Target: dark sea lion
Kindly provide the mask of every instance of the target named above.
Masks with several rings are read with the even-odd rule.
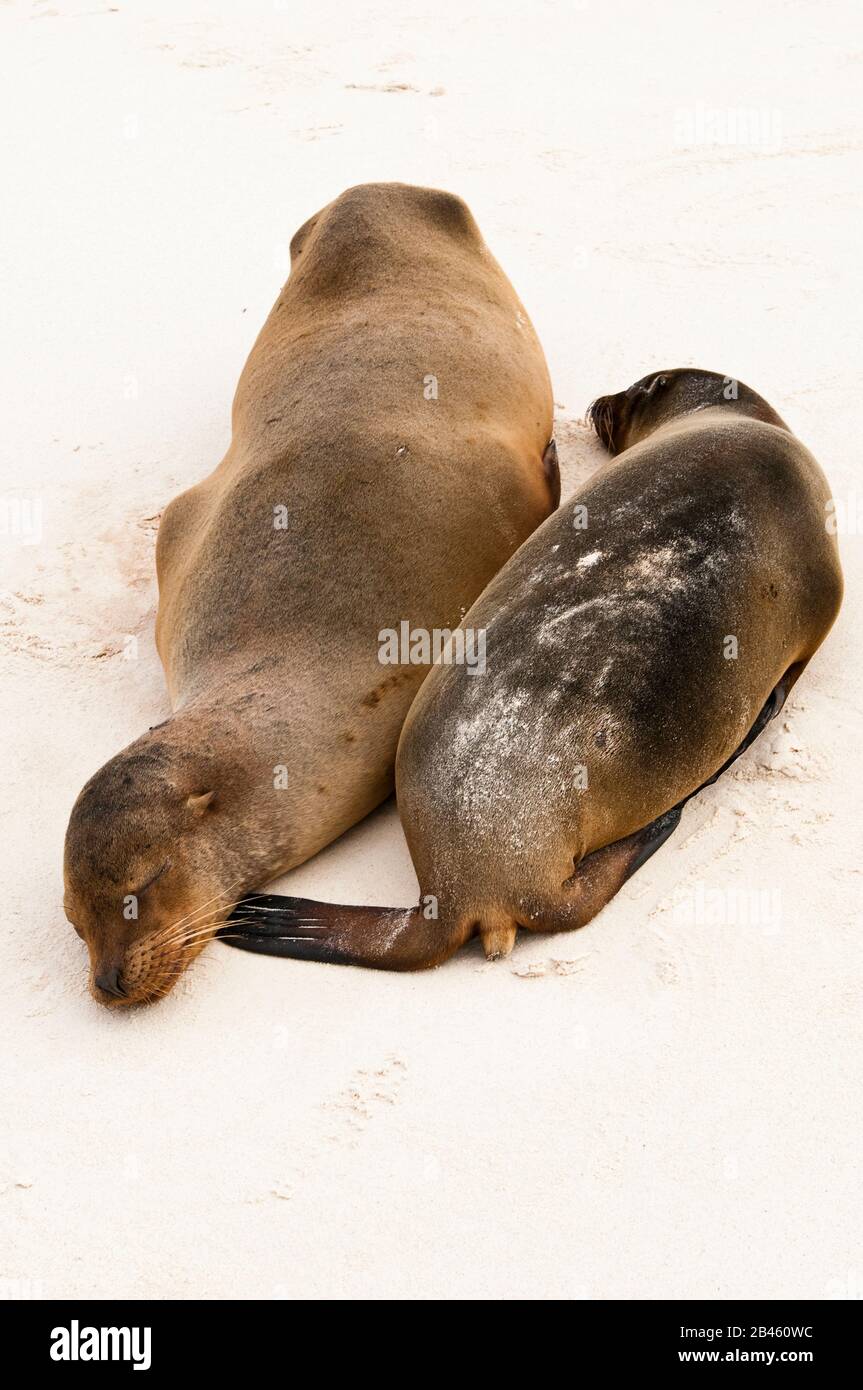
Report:
[[[72,811],[65,846],[65,911],[89,946],[94,994],[105,1004],[132,1004],[164,994],[242,896],[315,853],[372,810],[391,791],[396,745],[405,714],[429,666],[417,660],[381,665],[381,632],[405,624],[429,634],[453,629],[490,577],[558,502],[559,483],[553,446],[551,389],[542,350],[522,305],[483,241],[467,206],[452,194],[395,183],[353,187],[304,224],[291,241],[292,272],[246,363],[234,398],[231,447],[215,472],[171,503],[161,521],[156,555],[160,592],[156,637],[175,713],[113,758],[86,784]]]
[[[589,417],[617,462],[604,467],[522,546],[467,613],[464,627],[486,631],[487,673],[479,678],[459,666],[438,666],[426,680],[404,724],[397,760],[398,807],[421,888],[420,906],[408,911],[338,906],[266,896],[240,905],[241,921],[226,928],[234,945],[266,953],[400,970],[438,965],[477,932],[489,957],[509,953],[518,928],[551,933],[586,924],[675,828],[684,802],[728,766],[776,711],[831,627],[841,602],[842,579],[835,539],[825,525],[828,485],[816,461],[768,404],[751,389],[714,373],[682,368],[656,374],[593,404]]]

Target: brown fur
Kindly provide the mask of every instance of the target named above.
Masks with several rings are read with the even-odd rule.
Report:
[[[841,603],[842,579],[836,543],[825,527],[828,484],[814,459],[760,395],[713,373],[686,369],[659,374],[594,404],[592,416],[602,437],[618,456],[524,543],[466,615],[465,626],[486,629],[487,672],[476,677],[457,667],[435,668],[404,722],[397,762],[398,807],[423,895],[420,906],[405,914],[273,898],[241,904],[233,944],[262,952],[394,969],[436,966],[476,932],[491,956],[507,952],[518,928],[552,932],[584,926],[675,828],[683,801],[721,772],[778,707],[829,630]],[[738,639],[737,659],[726,659],[726,637]],[[586,507],[587,527],[575,525]]]
[[[308,858],[373,809],[391,791],[398,732],[426,669],[380,665],[377,633],[405,621],[427,630],[453,628],[492,575],[551,510],[556,477],[543,453],[551,432],[551,392],[543,355],[527,316],[461,200],[446,193],[391,183],[351,188],[306,223],[292,240],[292,272],[246,363],[234,399],[230,450],[213,473],[172,502],[163,516],[156,549],[160,594],[156,636],[175,713],[118,755],[87,784],[72,813],[65,847],[66,909],[89,945],[94,976],[121,969],[125,994],[96,993],[106,1004],[129,1003],[161,994],[244,893]],[[123,917],[122,902],[138,894],[138,920]],[[438,399],[425,399],[424,380],[437,377]],[[170,866],[150,888],[136,890],[166,862]],[[287,507],[287,530],[273,525],[278,507]],[[279,766],[287,770],[287,790],[274,785]],[[210,804],[188,801],[212,791]]]

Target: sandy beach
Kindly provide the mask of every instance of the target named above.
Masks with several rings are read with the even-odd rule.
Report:
[[[731,1],[719,11],[686,3],[396,3],[152,1],[0,3],[3,222],[0,279],[4,397],[0,722],[5,732],[0,953],[0,1297],[444,1299],[863,1298],[860,1184],[862,1022],[860,584],[863,567],[859,345],[863,34],[854,5]],[[154,642],[154,544],[161,508],[214,467],[228,446],[230,401],[244,360],[288,270],[292,231],[347,185],[390,178],[459,192],[531,314],[552,371],[565,496],[606,458],[583,418],[588,402],[655,369],[698,364],[746,381],[768,399],[819,460],[833,486],[847,589],[841,616],[779,718],[723,779],[687,805],[679,830],[594,922],[577,934],[520,940],[510,960],[487,964],[477,943],[435,972],[402,976],[255,957],[212,945],[159,1007],[110,1014],[88,996],[85,948],[62,915],[63,832],[77,791],[98,765],[170,711]],[[393,801],[277,887],[330,901],[410,905],[418,890]]]

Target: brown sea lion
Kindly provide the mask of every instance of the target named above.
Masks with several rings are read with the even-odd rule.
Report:
[[[168,506],[161,523],[156,554],[160,593],[156,636],[175,712],[107,763],[84,787],[72,811],[65,846],[65,910],[90,949],[93,993],[104,1003],[123,1005],[162,996],[243,895],[312,856],[389,795],[400,727],[429,664],[381,665],[380,634],[403,623],[430,634],[452,629],[492,575],[556,504],[560,491],[553,446],[551,389],[542,350],[522,305],[483,241],[466,204],[449,193],[397,184],[373,184],[350,189],[300,227],[291,244],[291,274],[245,365],[234,400],[231,447],[215,471]]]
[[[265,896],[241,905],[229,939],[242,948],[293,957],[402,970],[438,965],[477,932],[489,957],[509,953],[519,928],[552,933],[586,924],[675,828],[684,802],[723,771],[777,710],[834,622],[841,601],[842,579],[835,539],[825,526],[828,485],[816,461],[768,404],[751,389],[711,372],[683,368],[646,377],[624,392],[595,401],[589,417],[617,462],[603,468],[520,548],[468,612],[463,626],[485,633],[486,675],[479,677],[459,666],[438,666],[424,684],[405,722],[396,763],[400,815],[421,888],[420,905],[409,911],[343,906]]]

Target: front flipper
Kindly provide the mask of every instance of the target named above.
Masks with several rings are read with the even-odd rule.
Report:
[[[714,784],[723,774],[749,747],[761,733],[770,721],[780,713],[791,690],[805,667],[805,661],[791,666],[774,688],[749,731],[739,746],[714,775],[687,797],[679,803],[680,807],[706,787]]]
[[[632,837],[635,843],[633,855],[626,869],[624,881],[628,880],[661,846],[671,835],[679,824],[682,813],[682,804],[669,810]]]
[[[781,710],[805,663],[799,663],[789,669],[771,693],[749,731],[739,746],[714,775],[673,807],[626,840],[620,841],[584,859],[569,883],[579,886],[585,901],[606,900],[634,875],[674,832],[680,822],[683,808],[690,799],[715,782],[754,741],[768,724]],[[600,907],[591,905],[590,914],[594,914]],[[597,891],[595,885],[601,881],[603,886]],[[589,883],[592,891],[586,891]]]
[[[339,942],[345,926],[362,927],[362,915],[369,914],[375,921],[386,909],[345,907],[303,899],[270,895],[253,895],[241,901],[218,933],[219,938],[236,948],[256,953],[342,964],[354,963],[350,955],[340,949]]]
[[[225,943],[246,951],[292,958],[391,970],[415,970],[442,964],[468,938],[469,928],[458,925],[450,930],[439,920],[426,920],[422,908],[402,909],[340,905],[272,895],[259,895],[242,900],[218,934]]]
[[[803,669],[805,663],[799,663],[789,669],[771,693],[749,731],[739,746],[712,777],[633,837],[638,844],[625,874],[628,880],[656,851],[670,836],[679,824],[684,805],[705,788],[714,784],[756,739],[768,724],[782,709],[790,691]]]

